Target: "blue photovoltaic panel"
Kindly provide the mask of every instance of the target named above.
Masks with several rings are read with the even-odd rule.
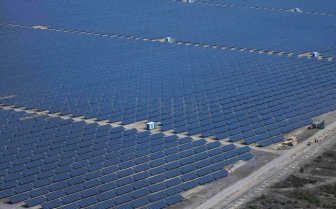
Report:
[[[81,140],[82,134],[71,139],[75,142],[69,146],[65,146],[69,139],[61,135],[49,135],[49,130],[52,129],[57,132],[65,131],[74,132],[81,132],[91,126],[84,123],[63,123],[63,119],[51,119],[47,117],[38,117],[21,121],[18,119],[25,116],[8,111],[0,111],[1,129],[1,137],[9,134],[9,130],[15,130],[15,135],[5,138],[1,145],[1,158],[0,165],[2,169],[0,187],[4,191],[0,193],[2,198],[8,197],[11,203],[24,202],[29,206],[41,205],[46,208],[65,207],[110,207],[123,208],[132,205],[144,206],[154,204],[162,200],[168,205],[174,204],[182,200],[178,195],[183,191],[212,181],[223,176],[217,173],[224,168],[224,164],[234,163],[237,159],[231,158],[230,162],[221,156],[214,164],[211,159],[224,153],[241,153],[240,159],[248,160],[253,156],[248,153],[249,149],[244,147],[237,150],[234,146],[223,146],[218,142],[207,142],[203,140],[194,141],[189,147],[184,146],[191,138],[168,137],[171,139],[163,143],[168,145],[175,141],[175,147],[166,146],[163,151],[157,151],[143,155],[136,155],[145,152],[134,148],[146,137],[154,141],[158,135],[147,134],[143,136],[137,132],[121,129],[117,130],[111,126],[99,127],[94,128],[91,141]],[[115,140],[113,131],[125,136],[134,136],[132,145],[126,146],[119,146],[118,150],[112,149],[116,145],[107,143]],[[39,127],[35,134],[27,133],[22,127],[33,126]],[[162,145],[151,143],[146,147],[152,150]],[[101,137],[96,134],[103,131],[109,132],[108,137]],[[121,138],[118,144],[128,143],[129,139]],[[105,145],[94,151],[98,144]],[[161,153],[153,158],[148,157],[157,153]],[[24,137],[29,140],[30,146],[26,140],[20,140]],[[32,151],[25,150],[28,145]],[[209,158],[212,150],[216,152]],[[165,195],[152,196],[160,193]],[[49,127],[52,122],[54,128]],[[191,151],[188,155],[182,154]],[[21,169],[12,169],[21,166]],[[196,149],[198,154],[193,154]]]

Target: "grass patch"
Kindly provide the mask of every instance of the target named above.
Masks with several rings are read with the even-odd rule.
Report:
[[[304,200],[309,203],[315,204],[319,204],[320,202],[320,201],[319,197],[314,194],[310,192],[303,192],[295,191],[297,192],[293,192],[292,197],[293,197],[297,199]]]

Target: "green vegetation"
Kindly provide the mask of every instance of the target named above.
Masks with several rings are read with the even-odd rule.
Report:
[[[293,197],[297,198],[298,199],[304,200],[310,203],[317,204],[321,203],[320,202],[320,199],[312,193],[310,192],[298,192],[298,191],[293,193]]]
[[[336,184],[332,184],[334,185],[329,185],[324,188],[326,190],[324,191],[330,194],[336,195]]]
[[[249,205],[249,209],[256,209],[258,208],[254,205]]]

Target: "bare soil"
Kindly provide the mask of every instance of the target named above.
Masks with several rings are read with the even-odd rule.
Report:
[[[336,209],[336,145],[324,153],[302,167],[295,173],[283,181],[278,183],[263,193],[265,194],[259,197],[245,205],[242,209],[282,209],[303,208]]]

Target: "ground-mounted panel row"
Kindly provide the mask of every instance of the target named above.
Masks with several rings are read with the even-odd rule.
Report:
[[[199,134],[203,137],[213,137],[220,140],[239,141],[249,144],[262,142],[262,146],[270,144],[262,141],[266,140],[275,142],[281,134],[311,123],[311,118],[336,109],[336,94],[335,63],[304,60],[263,55],[244,54],[233,51],[224,51],[193,47],[155,43],[130,42],[123,40],[113,40],[100,37],[82,36],[78,34],[48,33],[41,31],[12,28],[7,31],[14,40],[20,38],[21,53],[13,53],[10,49],[17,49],[17,42],[3,40],[2,45],[7,55],[5,59],[0,60],[4,68],[0,102],[5,105],[14,105],[21,107],[34,108],[78,116],[128,124],[146,120],[161,123],[161,131],[172,130],[176,133]],[[89,47],[84,43],[91,43]],[[21,32],[25,37],[20,37]]]
[[[174,135],[168,136],[146,132],[139,132],[133,129],[126,129],[122,127],[102,126],[44,116],[34,117],[21,112],[20,113],[4,109],[1,113],[1,138],[0,147],[1,151],[0,166],[0,198],[8,198],[11,203],[25,202],[27,206],[41,205],[45,208],[82,208],[91,206],[97,208],[136,208],[140,207],[153,208],[163,208],[183,200],[181,193],[190,189],[229,175],[224,167],[235,163],[240,160],[247,161],[253,157],[248,146],[237,148],[233,145],[223,145],[218,142],[208,142],[204,140],[193,140],[189,137],[181,138]]]

